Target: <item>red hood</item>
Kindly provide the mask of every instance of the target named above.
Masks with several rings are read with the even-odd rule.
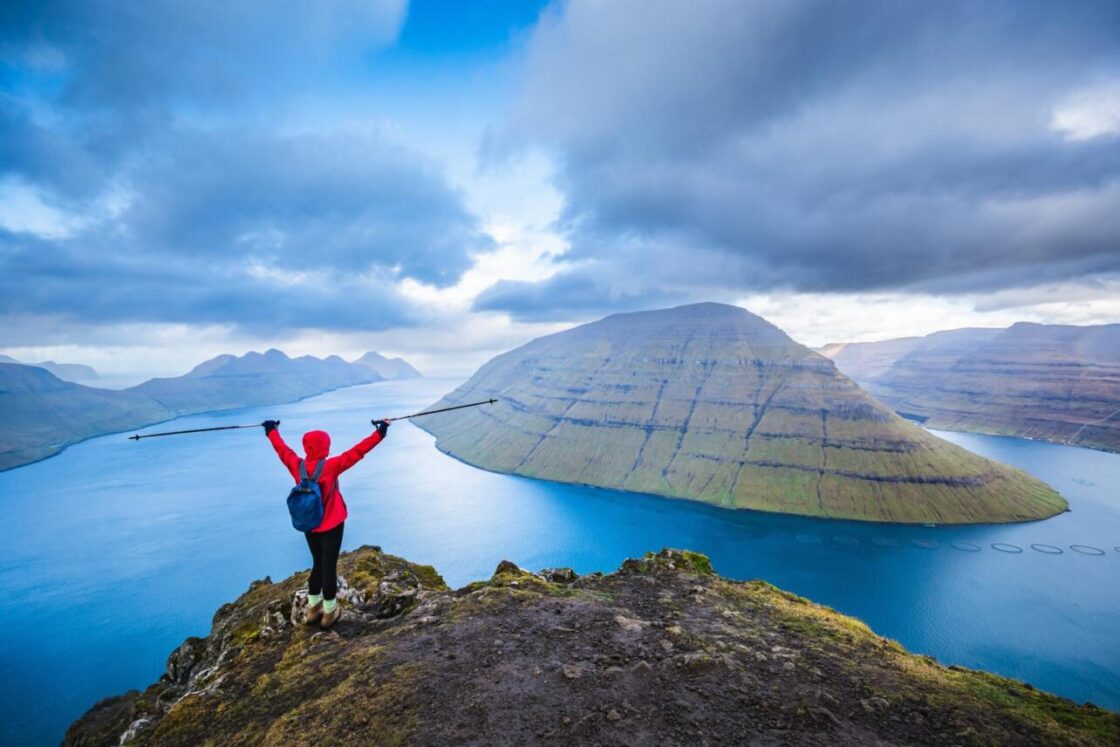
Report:
[[[318,460],[326,458],[330,450],[330,437],[327,432],[319,430],[313,430],[305,434],[302,441],[307,460]]]

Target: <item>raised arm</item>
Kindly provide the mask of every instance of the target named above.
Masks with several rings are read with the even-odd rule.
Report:
[[[266,434],[270,442],[274,448],[281,461],[293,476],[298,469],[298,465],[300,460],[298,456],[284,441],[277,430],[278,422],[274,421],[266,421],[265,426]],[[267,427],[273,423],[277,423],[271,427]]]
[[[338,473],[342,473],[352,467],[359,461],[371,450],[384,439],[388,429],[389,421],[373,421],[378,426],[373,433],[348,450],[338,456]]]

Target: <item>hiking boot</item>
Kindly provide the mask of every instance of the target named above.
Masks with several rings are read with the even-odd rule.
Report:
[[[324,607],[322,601],[318,604],[313,606],[309,606],[306,613],[305,624],[312,625],[320,621],[324,613]]]
[[[328,629],[336,623],[341,616],[342,608],[337,603],[333,610],[329,613],[324,611],[319,621],[319,624],[322,629]]]

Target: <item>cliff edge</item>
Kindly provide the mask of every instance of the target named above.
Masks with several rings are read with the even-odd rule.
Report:
[[[165,675],[143,693],[134,691],[99,702],[69,728],[65,745],[448,744],[758,744],[1111,745],[1120,742],[1120,715],[1039,692],[1030,685],[917,657],[855,620],[759,581],[737,582],[720,578],[703,555],[672,549],[626,561],[615,574],[579,576],[564,568],[533,574],[504,561],[490,580],[450,591],[435,570],[365,547],[342,556],[344,618],[328,633],[298,623],[307,601],[301,573],[282,582],[256,581],[240,599],[217,610],[209,637],[187,639],[169,658]]]

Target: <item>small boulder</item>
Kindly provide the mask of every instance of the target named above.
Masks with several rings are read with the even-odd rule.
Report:
[[[292,599],[289,618],[292,625],[302,625],[306,618],[308,603],[308,589],[300,589],[295,592]]]
[[[538,574],[547,581],[554,583],[567,584],[572,583],[579,579],[579,575],[574,572],[571,568],[564,567],[562,568],[550,568],[542,569]]]
[[[630,618],[623,615],[616,615],[613,620],[626,632],[630,633],[642,631],[644,627],[649,625],[649,622],[634,618]]]
[[[197,637],[189,637],[169,656],[166,665],[166,677],[172,684],[186,684],[204,652],[205,646],[205,641]]]
[[[498,565],[493,575],[497,576],[509,574],[510,575],[521,575],[527,573],[527,572],[511,561],[506,560],[502,560]]]
[[[376,594],[366,607],[366,611],[371,612],[377,619],[385,619],[398,616],[412,608],[418,600],[420,590],[418,581],[413,575],[394,570],[388,574],[379,582]]]

